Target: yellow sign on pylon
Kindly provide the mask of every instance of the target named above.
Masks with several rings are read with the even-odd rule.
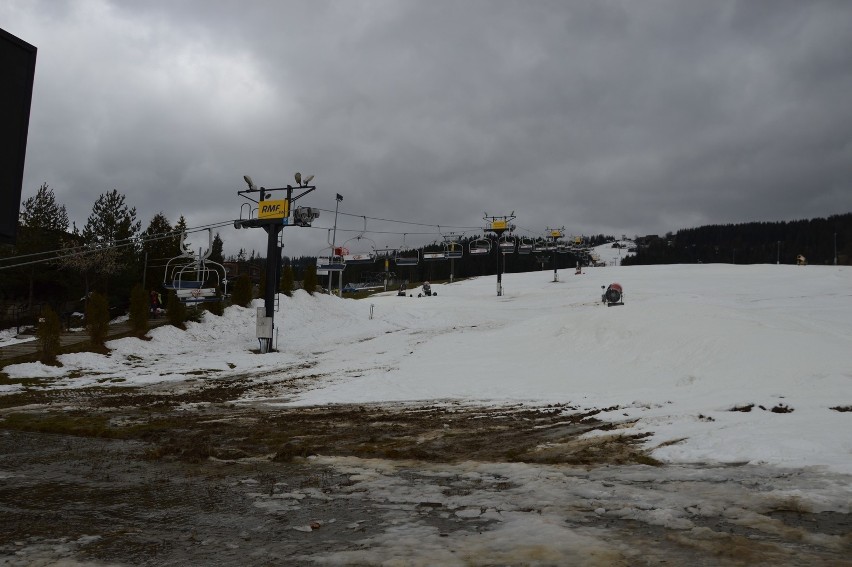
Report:
[[[287,199],[283,199],[279,200],[265,200],[259,202],[258,215],[258,219],[263,219],[284,218],[289,216],[289,203]]]
[[[493,231],[504,230],[508,229],[508,221],[504,220],[494,220],[491,221],[489,230]]]

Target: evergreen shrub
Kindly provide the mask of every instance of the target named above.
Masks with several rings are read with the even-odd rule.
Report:
[[[175,291],[171,290],[168,295],[166,314],[169,324],[181,329],[185,329],[184,323],[187,319],[187,310],[186,305],[179,300]]]
[[[42,312],[41,316],[41,320],[38,326],[37,335],[40,346],[40,361],[45,364],[52,365],[58,365],[57,358],[60,348],[60,339],[61,327],[59,318],[55,311],[49,307],[45,307]]]
[[[131,291],[130,303],[129,320],[131,328],[136,335],[142,337],[149,329],[149,320],[150,302],[149,295],[141,285],[137,284]]]
[[[91,343],[95,347],[103,347],[108,336],[109,314],[109,309],[108,302],[105,296],[95,292],[90,295],[86,305],[86,316],[87,328]]]
[[[248,307],[253,298],[252,284],[247,274],[243,274],[237,278],[235,285],[231,294],[231,304],[243,307]]]

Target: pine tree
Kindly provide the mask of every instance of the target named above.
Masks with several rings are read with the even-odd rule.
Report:
[[[175,225],[173,230],[175,234],[175,238],[173,242],[173,247],[171,251],[172,255],[175,256],[180,254],[185,251],[180,248],[181,235],[187,231],[187,223],[185,218],[182,214]]]
[[[219,233],[217,232],[213,238],[209,260],[221,264],[224,262],[223,249],[223,242],[221,238]]]
[[[41,317],[41,321],[38,326],[37,335],[40,346],[40,360],[43,364],[52,365],[57,365],[57,358],[60,348],[60,339],[61,327],[58,315],[49,307],[45,307],[42,312]]]
[[[39,188],[36,195],[25,200],[22,204],[22,210],[20,214],[20,224],[27,227],[53,231],[67,231],[69,224],[66,207],[57,203],[53,190],[49,188],[48,183],[43,183]]]
[[[66,207],[57,203],[53,190],[44,182],[37,191],[36,195],[25,200],[22,204],[22,209],[20,213],[20,229],[16,250],[20,254],[33,254],[57,250],[61,248],[63,234],[67,231],[69,223]],[[52,270],[45,270],[43,265],[32,264],[27,271],[28,285],[28,306],[32,306],[34,302],[34,289],[38,273],[44,275],[48,281],[57,279]]]
[[[142,234],[142,252],[147,255],[145,281],[147,287],[157,288],[166,280],[165,265],[171,258],[177,256],[174,250],[178,247],[179,235],[174,230],[163,213],[159,212],[151,220],[147,228]]]
[[[305,267],[303,279],[303,287],[309,294],[313,295],[316,291],[318,285],[318,281],[316,271],[316,265],[309,265]]]
[[[236,279],[231,295],[231,304],[243,307],[247,307],[253,299],[252,286],[251,280],[247,274],[243,274]]]
[[[291,298],[293,292],[294,284],[294,279],[292,267],[288,265],[283,267],[279,290],[282,293]]]
[[[87,244],[91,244],[101,247],[110,247],[122,244],[131,244],[126,246],[119,252],[119,256],[126,257],[132,253],[135,243],[133,241],[141,227],[141,222],[136,220],[136,209],[128,207],[125,202],[125,197],[115,189],[113,191],[100,195],[94,204],[93,209],[82,232],[83,237]]]
[[[168,320],[171,325],[181,329],[186,329],[184,324],[188,316],[186,305],[181,302],[177,297],[176,292],[172,290],[168,295],[166,314]]]
[[[148,294],[141,284],[137,284],[133,289],[131,293],[130,303],[129,320],[131,327],[136,335],[141,337],[147,333],[149,326],[149,307],[150,303]]]
[[[126,205],[124,196],[114,190],[99,196],[80,236],[88,251],[84,254],[72,254],[66,257],[66,264],[82,273],[86,280],[86,291],[88,292],[90,275],[98,275],[106,277],[125,276],[120,279],[118,292],[126,292],[123,298],[129,295],[130,281],[134,280],[137,267],[136,259],[138,242],[137,237],[141,224],[136,218],[136,210]]]
[[[86,311],[86,316],[87,328],[92,345],[96,348],[103,348],[108,335],[109,313],[108,301],[105,296],[98,293],[92,293],[87,300]]]
[[[204,308],[212,314],[218,316],[222,316],[224,312],[224,303],[221,299],[210,302],[206,302],[203,304]],[[217,287],[217,296],[222,296],[221,295],[221,289]]]

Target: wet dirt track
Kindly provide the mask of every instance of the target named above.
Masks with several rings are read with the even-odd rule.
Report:
[[[850,514],[817,510],[801,494],[834,494],[849,478],[807,470],[784,470],[754,466],[664,466],[645,455],[637,438],[618,434],[618,428],[568,406],[488,408],[454,404],[277,408],[258,403],[235,404],[224,401],[246,394],[246,384],[237,381],[195,391],[178,400],[163,391],[104,388],[39,396],[38,400],[4,397],[0,427],[0,565],[92,564],[97,565],[566,565],[847,565],[852,554]],[[604,435],[579,439],[580,434],[596,430]]]

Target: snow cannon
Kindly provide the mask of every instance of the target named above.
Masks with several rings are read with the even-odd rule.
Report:
[[[623,305],[623,287],[618,283],[613,283],[606,287],[602,297],[602,301],[608,305],[606,306]],[[603,285],[601,289],[605,289]]]
[[[428,296],[432,296],[437,295],[437,292],[433,292],[431,289],[430,283],[427,281],[423,283],[422,288],[422,292],[418,294],[418,297]]]

